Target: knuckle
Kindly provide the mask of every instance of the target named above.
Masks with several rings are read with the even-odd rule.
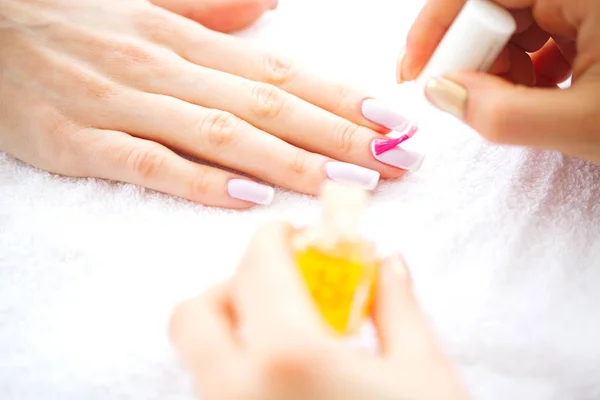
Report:
[[[165,11],[154,7],[134,7],[131,11],[130,16],[133,27],[141,34],[151,35],[158,32],[169,33],[173,30],[173,25],[167,18],[168,14],[163,12]]]
[[[202,168],[199,168],[195,174],[190,182],[189,191],[190,198],[196,200],[205,199],[209,194],[211,190],[211,183],[210,171]]]
[[[295,70],[291,61],[278,55],[270,54],[264,55],[264,61],[265,81],[278,86],[284,85],[293,79],[294,73]]]
[[[254,108],[254,112],[260,117],[267,118],[275,118],[281,115],[284,109],[286,101],[286,93],[273,85],[261,83],[254,84],[252,91],[252,95]]]
[[[342,121],[337,127],[334,131],[335,145],[336,149],[344,153],[350,153],[355,148],[358,136],[359,128],[357,124],[346,121]]]
[[[118,85],[114,82],[107,80],[93,79],[83,84],[86,88],[89,96],[94,99],[103,101],[112,99],[120,94],[120,89]],[[83,81],[87,80],[86,77],[81,79]]]
[[[73,144],[72,138],[76,136],[72,134],[75,130],[72,122],[63,117],[62,115],[53,113],[46,113],[45,115],[46,119],[45,124],[48,135],[52,138],[53,142],[60,143],[62,147],[63,145]]]
[[[351,91],[349,87],[344,85],[336,85],[335,91],[334,94],[334,110],[336,110],[343,109],[345,104],[347,103]]]
[[[158,145],[151,145],[147,146],[142,146],[136,147],[129,152],[126,159],[126,164],[136,175],[142,179],[150,178],[156,174],[165,164],[167,156],[165,149]]]
[[[213,110],[200,123],[199,131],[204,135],[205,135],[209,144],[217,147],[234,144],[241,122],[232,114],[225,112]]]
[[[113,40],[107,46],[113,55],[117,57],[122,62],[129,64],[141,64],[145,65],[158,63],[158,57],[149,48],[137,43],[131,42],[129,41]]]
[[[63,172],[68,175],[81,177],[85,176],[89,176],[88,164],[89,162],[86,156],[89,152],[89,142],[78,126],[74,123],[61,116],[53,115],[46,115],[47,119],[46,126],[49,141],[45,141],[36,145],[38,154],[41,154],[40,162],[55,172],[59,173]]]
[[[296,175],[302,175],[306,174],[309,170],[311,154],[307,151],[302,149],[297,149],[296,153],[291,162],[290,167],[291,172]]]

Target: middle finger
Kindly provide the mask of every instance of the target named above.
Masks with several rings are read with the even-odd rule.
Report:
[[[165,94],[195,104],[212,109],[222,110],[233,114],[256,127],[300,148],[377,171],[385,178],[395,178],[416,167],[415,161],[406,162],[402,159],[395,160],[394,166],[387,165],[377,160],[371,150],[373,141],[382,137],[373,131],[337,116],[271,85],[252,81],[233,75],[197,66],[182,60],[168,73],[169,79],[152,79],[147,82],[152,87],[144,89]],[[405,160],[421,160],[420,156],[412,156],[408,151]]]
[[[394,109],[381,102],[370,98],[366,93],[348,86],[317,75],[287,59],[264,50],[249,41],[208,30],[197,24],[176,15],[158,12],[151,15],[147,19],[153,20],[162,26],[168,26],[169,30],[157,29],[155,25],[144,22],[137,25],[142,35],[173,50],[184,59],[198,65],[240,76],[253,81],[268,83],[278,87],[323,109],[358,124],[375,130],[380,133],[387,133],[391,129],[398,129],[398,125],[407,124],[406,119]],[[373,100],[366,107],[364,103],[368,99]]]

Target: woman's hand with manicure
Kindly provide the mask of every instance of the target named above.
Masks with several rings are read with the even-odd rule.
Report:
[[[372,142],[405,121],[402,116],[364,93],[312,73],[296,63],[256,47],[249,42],[210,30],[195,22],[142,0],[69,0],[63,1],[3,0],[0,10],[0,102],[3,108],[0,118],[0,149],[45,170],[71,176],[96,177],[132,183],[208,205],[230,208],[246,208],[258,204],[268,204],[273,198],[272,184],[307,194],[316,194],[325,178],[373,190],[380,178],[400,177],[410,166],[378,160],[371,151]]]
[[[433,105],[461,119],[491,141],[506,144],[513,144],[558,150],[564,153],[600,163],[600,45],[600,24],[600,10],[595,2],[576,2],[569,0],[495,0],[510,10],[517,21],[518,31],[488,74],[458,72],[449,76],[435,78],[425,85],[426,96]],[[427,63],[446,31],[465,3],[465,0],[428,0],[420,15],[410,31],[405,52],[398,65],[398,81],[414,80]],[[571,88],[561,90],[556,86],[573,75]]]
[[[181,304],[174,312],[171,325],[171,336],[184,364],[190,369],[200,397],[204,400],[250,398],[258,400],[293,399],[330,400],[334,399],[355,400],[373,399],[384,400],[411,399],[444,400],[465,400],[468,396],[455,368],[442,351],[425,315],[414,296],[406,267],[398,257],[389,258],[383,265],[377,286],[373,314],[381,349],[376,355],[349,346],[332,332],[318,313],[290,252],[291,228],[283,224],[273,224],[264,228],[254,237],[234,276],[226,282],[211,289],[199,297]]]

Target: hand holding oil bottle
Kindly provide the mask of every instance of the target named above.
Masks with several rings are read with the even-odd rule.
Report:
[[[379,261],[374,245],[361,238],[357,225],[367,197],[362,191],[327,183],[322,192],[323,214],[321,222],[313,227],[297,230],[284,223],[272,224],[261,229],[252,240],[234,276],[201,296],[180,305],[174,313],[171,330],[172,338],[186,366],[191,370],[202,400],[238,399],[385,400],[408,399],[449,400],[469,398],[453,364],[444,354],[426,317],[413,296],[409,274],[402,260],[395,256]],[[379,342],[379,351],[373,352],[350,346],[346,341],[369,318],[374,324]]]

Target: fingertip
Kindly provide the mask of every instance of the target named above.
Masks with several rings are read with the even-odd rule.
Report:
[[[277,0],[265,0],[261,1],[257,0],[213,1],[208,2],[202,7],[197,7],[192,18],[210,29],[226,33],[230,33],[242,30],[248,27],[258,20],[266,11],[277,7]]]
[[[270,221],[260,227],[254,234],[251,239],[247,253],[250,258],[249,264],[256,264],[263,268],[273,268],[278,269],[291,260],[291,253],[293,230],[292,226],[288,222],[282,221]]]
[[[421,37],[422,33],[411,30],[407,37],[406,43],[401,54],[402,58],[399,63],[400,75],[403,82],[413,81],[417,78],[420,71],[419,64],[423,64],[422,67],[432,55],[437,45],[430,44],[431,49],[426,49],[430,51],[426,51],[422,48],[423,42]]]
[[[403,74],[403,65],[406,53],[406,46],[404,46],[400,52],[398,56],[397,61],[396,73],[397,83],[400,84],[404,83],[405,81]]]
[[[426,84],[425,94],[431,104],[439,109],[452,115],[469,125],[487,139],[493,142],[500,143],[506,142],[505,134],[509,129],[509,125],[515,107],[510,100],[515,97],[510,88],[515,86],[498,77],[483,73],[461,72],[448,75],[447,77],[435,78]]]
[[[274,10],[278,7],[279,3],[278,0],[265,0],[265,3],[264,3],[268,11],[269,10]]]
[[[398,299],[400,297],[406,297],[411,286],[411,279],[409,270],[404,260],[401,256],[396,254],[384,260],[381,266],[380,272],[379,287],[378,295],[381,299],[380,305],[384,307],[389,307],[390,298]]]
[[[198,304],[198,299],[189,299],[182,301],[174,307],[168,324],[168,332],[169,338],[173,344],[178,345],[181,337],[181,332],[186,330],[185,326],[186,326],[190,319],[189,316],[193,314]]]
[[[590,99],[588,88],[582,92],[553,88],[534,88],[515,84],[495,76],[479,73],[463,73],[452,76],[452,80],[459,83],[465,90],[467,100],[465,106],[464,121],[488,140],[495,143],[559,149],[574,137],[565,133],[573,132],[574,123],[581,123],[585,114],[583,110]]]
[[[376,286],[373,308],[373,315],[375,324],[384,353],[393,353],[395,349],[398,345],[397,341],[402,330],[408,328],[405,325],[406,318],[413,314],[405,309],[412,306],[415,303],[411,300],[412,295],[410,275],[403,259],[399,255],[395,255],[383,261],[380,270],[380,274]]]
[[[276,238],[287,238],[291,233],[292,227],[288,222],[280,220],[276,220],[274,221],[270,221],[260,227],[256,234],[257,237]]]
[[[537,86],[555,86],[567,80],[572,74],[573,68],[569,60],[565,57],[561,48],[557,45],[555,41],[551,39],[542,49],[531,55],[537,80],[536,83]]]
[[[398,69],[399,71],[398,73],[399,83],[408,82],[416,80],[424,65],[424,62],[420,63],[416,59],[415,61],[415,56],[411,50],[410,52],[407,46],[403,51],[403,52],[400,56],[403,58],[399,59]]]
[[[385,260],[384,264],[388,270],[388,274],[393,275],[396,279],[404,284],[410,283],[410,273],[406,263],[403,257],[398,254],[395,254]]]
[[[464,5],[466,0],[427,0],[416,19],[407,36],[406,45],[406,54],[402,63],[402,79],[405,81],[411,81],[416,79],[432,55]]]

